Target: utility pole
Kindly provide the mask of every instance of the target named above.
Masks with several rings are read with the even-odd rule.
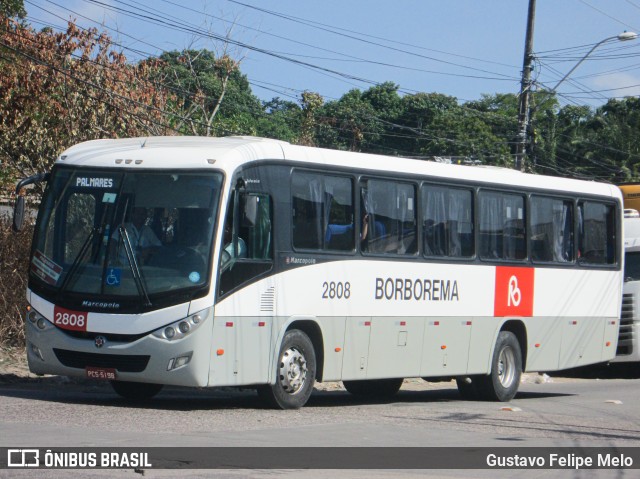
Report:
[[[531,76],[533,60],[533,41],[535,17],[535,8],[536,0],[529,0],[528,14],[523,64],[519,106],[518,125],[518,134],[516,139],[514,168],[522,171],[525,164],[526,150],[528,135],[529,119],[529,108],[531,89]]]

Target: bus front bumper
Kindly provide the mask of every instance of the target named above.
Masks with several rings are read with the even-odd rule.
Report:
[[[26,321],[26,344],[28,363],[31,372],[40,375],[48,374],[99,379],[114,379],[119,380],[182,386],[203,387],[208,385],[213,317],[211,313],[207,319],[193,332],[173,340],[169,340],[152,332],[131,342],[118,341],[118,338],[110,339],[109,335],[93,335],[89,338],[75,337],[47,322],[43,329],[33,322]]]

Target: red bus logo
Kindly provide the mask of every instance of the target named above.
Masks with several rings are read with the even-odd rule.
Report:
[[[516,316],[529,317],[533,315],[534,281],[534,268],[508,267],[502,267],[498,266],[496,269],[495,290],[494,311],[494,316],[498,317],[511,316]]]

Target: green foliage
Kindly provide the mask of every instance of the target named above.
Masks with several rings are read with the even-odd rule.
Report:
[[[177,101],[169,105],[173,114],[172,125],[183,134],[210,136],[220,136],[234,134],[255,135],[257,130],[255,118],[263,116],[263,109],[261,103],[252,93],[246,76],[240,73],[239,63],[227,56],[216,57],[215,53],[205,49],[165,52],[159,58],[162,66],[156,73],[156,78],[162,81],[163,85],[176,95]]]
[[[26,14],[24,7],[24,0],[0,0],[0,14],[10,18],[15,17],[21,19],[25,18]]]
[[[279,98],[275,98],[270,101],[262,103],[263,112],[256,121],[256,132],[257,136],[278,139],[292,143],[296,143],[301,138],[302,120],[302,108],[297,103],[283,100]]]
[[[375,150],[376,145],[380,140],[384,129],[382,121],[374,108],[360,90],[353,89],[338,100],[329,102],[322,106],[318,111],[320,119],[317,135],[318,146],[353,151],[370,151]]]

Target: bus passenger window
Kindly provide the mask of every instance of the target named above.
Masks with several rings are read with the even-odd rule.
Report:
[[[531,260],[541,262],[553,262],[564,263],[573,261],[573,232],[574,224],[573,201],[536,196],[531,196],[531,229],[530,234]]]
[[[352,251],[354,247],[353,187],[351,179],[342,177],[314,174],[296,171],[292,176],[292,239],[294,248],[330,251]]]
[[[616,260],[616,253],[615,249],[616,235],[615,206],[591,201],[584,201],[579,203],[578,208],[578,250],[579,262],[582,264],[605,265],[615,264]]]
[[[526,243],[524,213],[524,197],[520,195],[486,191],[481,191],[479,195],[479,212],[480,216],[479,229],[479,254],[482,259],[521,260],[526,259]]]
[[[422,191],[424,252],[426,256],[465,257],[471,257],[474,253],[472,194],[470,190],[424,185]]]
[[[416,217],[416,198],[415,187],[411,184],[379,180],[366,180],[361,191],[361,212],[362,216],[361,233],[361,251],[371,253],[400,254],[415,254],[417,250]]]

